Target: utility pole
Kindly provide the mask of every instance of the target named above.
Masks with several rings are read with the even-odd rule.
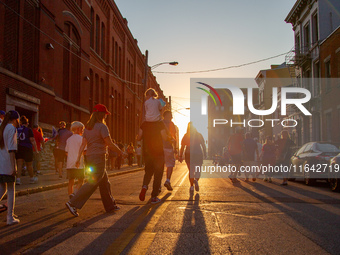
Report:
[[[145,112],[144,106],[145,98],[144,94],[147,88],[148,73],[149,69],[148,62],[148,50],[146,50],[145,53],[145,69],[143,84],[143,98],[142,103],[143,101],[142,111],[141,122],[144,120]]]

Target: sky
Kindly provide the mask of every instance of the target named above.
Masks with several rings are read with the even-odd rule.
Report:
[[[284,56],[247,66],[212,72],[181,74],[157,73],[157,72],[186,72],[208,70],[243,64],[271,57],[290,51],[294,45],[294,34],[291,24],[287,24],[284,20],[293,6],[296,0],[172,0],[115,0],[118,7],[123,17],[127,19],[129,28],[133,36],[137,39],[139,48],[143,54],[147,49],[149,53],[148,63],[150,67],[161,62],[179,61],[178,66],[162,65],[154,69],[154,74],[166,97],[172,96],[173,120],[180,130],[180,138],[184,135],[189,118],[190,111],[183,108],[190,107],[190,78],[255,78],[260,70],[269,69],[271,64],[282,64],[285,60]],[[206,133],[206,124],[198,127],[199,132]]]

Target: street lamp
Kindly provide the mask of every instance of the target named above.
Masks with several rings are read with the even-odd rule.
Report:
[[[164,62],[156,64],[152,66],[151,65],[151,70],[155,69],[156,68],[161,65],[165,64],[174,65],[172,66],[177,66],[178,64],[178,62],[174,61],[170,62]]]

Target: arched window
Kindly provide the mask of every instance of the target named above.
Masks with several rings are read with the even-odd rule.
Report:
[[[93,93],[95,101],[94,103],[97,104],[99,103],[99,78],[98,74],[95,74],[95,91]]]
[[[105,57],[105,27],[104,23],[102,23],[101,38],[101,55],[102,59],[106,60]]]
[[[94,86],[94,75],[92,69],[90,69],[90,81],[89,96],[89,108],[90,112],[92,111],[94,104],[93,106],[94,98],[94,90],[93,92]]]
[[[100,19],[98,15],[96,15],[96,37],[95,39],[96,43],[95,47],[95,51],[99,54],[100,50]]]
[[[66,22],[64,25],[64,32],[63,67],[63,99],[67,100],[77,105],[81,104],[80,103],[80,53],[81,49],[80,45],[80,37],[78,32],[74,25],[71,23]]]
[[[90,39],[90,46],[93,50],[94,48],[94,42],[95,26],[94,11],[94,10],[91,6],[91,24]]]

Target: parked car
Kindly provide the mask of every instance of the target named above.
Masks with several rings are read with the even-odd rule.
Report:
[[[292,169],[291,169],[289,177],[290,180],[295,180],[295,178],[304,178],[305,184],[307,185],[311,185],[315,184],[316,180],[328,180],[329,176],[329,165],[330,159],[340,153],[338,147],[333,144],[326,142],[309,142],[301,147],[291,158]]]
[[[331,190],[335,192],[339,192],[340,190],[340,152],[338,155],[330,159],[330,170],[328,179],[330,186]]]

